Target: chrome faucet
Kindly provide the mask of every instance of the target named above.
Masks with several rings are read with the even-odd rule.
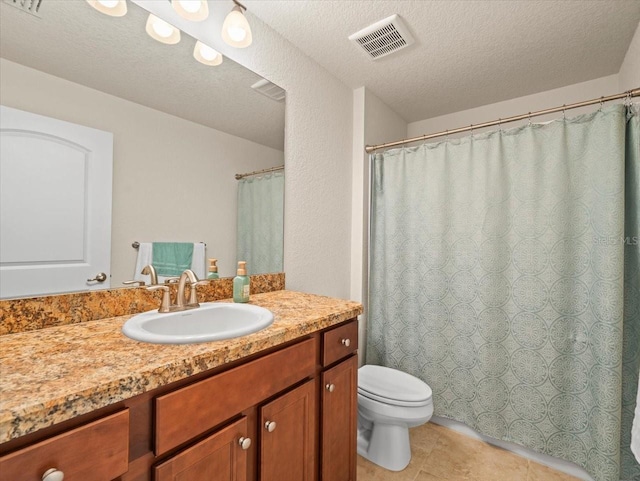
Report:
[[[176,299],[176,303],[172,304],[169,284],[174,282],[167,283],[163,285],[152,285],[145,288],[148,290],[162,290],[163,293],[161,305],[157,312],[163,313],[181,311],[189,309],[198,308],[199,304],[197,298],[197,293],[196,286],[201,285],[208,284],[209,280],[203,280],[199,281],[193,270],[186,269],[179,278]],[[188,301],[185,292],[187,282],[190,284],[190,292]],[[152,266],[145,266],[151,267],[152,277],[156,274]]]
[[[191,285],[191,293],[195,292],[195,285],[198,281],[197,277],[193,271],[187,268],[181,275],[179,279],[178,286],[176,301],[176,310],[181,310],[194,307],[199,307],[196,296],[195,302],[191,302],[193,297],[192,295],[188,302],[185,293],[185,288],[188,279]]]
[[[156,270],[153,265],[147,265],[142,268],[141,274],[146,275],[150,275],[150,285],[157,285],[158,283],[157,273]]]
[[[179,278],[177,295],[176,300],[175,310],[182,310],[195,308],[199,307],[199,302],[198,304],[196,286],[199,285],[207,284],[208,280],[199,281],[194,272],[190,269],[186,269]],[[185,288],[188,281],[190,284],[190,293],[188,301],[185,292]]]

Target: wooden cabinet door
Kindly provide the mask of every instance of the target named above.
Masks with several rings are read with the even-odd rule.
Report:
[[[247,436],[248,428],[247,417],[243,418],[217,432],[155,467],[155,481],[247,481],[247,462],[249,449],[256,449],[252,446],[247,447],[246,441],[243,449],[241,440]]]
[[[356,477],[357,406],[357,356],[353,356],[334,367],[324,372],[322,376],[321,463],[321,481],[355,481]]]
[[[260,481],[311,481],[315,479],[314,472],[316,468],[315,456],[316,444],[316,426],[315,381],[311,380],[299,387],[279,397],[261,408],[260,415],[261,448],[260,453]]]

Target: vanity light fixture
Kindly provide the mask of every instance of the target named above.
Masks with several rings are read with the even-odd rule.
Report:
[[[182,17],[191,21],[203,21],[208,17],[209,13],[208,4],[207,0],[171,0],[172,8]]]
[[[165,44],[177,44],[181,39],[180,30],[152,14],[149,15],[146,25],[146,32],[154,39]]]
[[[246,9],[245,5],[240,4],[237,0],[233,0],[235,4],[232,10],[227,16],[224,21],[222,29],[222,38],[230,46],[238,48],[245,48],[252,44],[252,34],[248,22],[243,13]]]
[[[196,60],[205,65],[212,66],[216,66],[221,64],[223,60],[223,56],[218,52],[212,48],[206,45],[199,41],[197,41],[194,50],[193,55]]]
[[[100,12],[110,16],[119,17],[124,16],[127,12],[127,7],[126,0],[87,0],[88,4]]]

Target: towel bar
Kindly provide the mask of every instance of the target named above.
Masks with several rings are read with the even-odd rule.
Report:
[[[132,246],[134,249],[138,249],[140,247],[140,243],[138,241],[134,241],[132,244]],[[202,242],[199,242],[205,245],[206,248],[206,243]]]

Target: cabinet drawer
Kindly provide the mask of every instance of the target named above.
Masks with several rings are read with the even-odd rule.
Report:
[[[325,367],[349,355],[357,350],[358,344],[358,324],[356,319],[346,324],[328,331],[323,334],[323,353],[322,362]]]
[[[0,481],[40,481],[44,472],[51,468],[64,472],[65,481],[108,481],[118,477],[128,470],[129,413],[127,409],[9,454],[0,458]]]
[[[173,392],[156,398],[155,403],[156,412],[155,453],[159,455],[168,451],[212,428],[244,410],[285,389],[303,379],[314,374],[316,354],[316,344],[314,339],[309,339],[299,343]]]

